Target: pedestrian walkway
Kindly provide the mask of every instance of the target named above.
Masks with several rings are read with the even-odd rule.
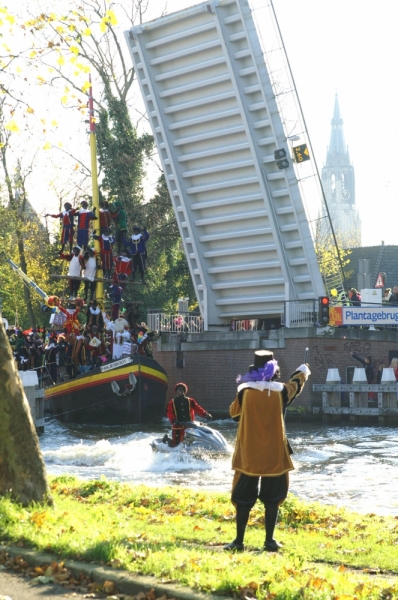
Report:
[[[208,595],[193,591],[189,588],[180,586],[175,582],[164,583],[160,582],[154,577],[142,576],[119,569],[97,564],[68,560],[63,561],[58,557],[54,555],[18,547],[11,547],[0,545],[0,600],[43,600],[50,598],[81,600],[85,598],[110,598],[120,600],[210,600],[227,600],[228,596]],[[37,574],[42,571],[46,573],[51,565],[62,566],[63,571],[70,573],[69,578],[64,580],[64,585],[60,585],[54,576],[54,583],[39,583],[32,585],[32,572],[35,568]],[[45,582],[47,578],[39,576],[41,581]],[[12,572],[12,568],[17,569],[19,573]]]
[[[79,593],[72,591],[66,591],[65,588],[57,584],[32,585],[30,576],[20,575],[12,572],[4,568],[0,568],[0,600],[32,600],[61,599],[73,598],[73,600],[80,600],[87,599],[87,594]]]

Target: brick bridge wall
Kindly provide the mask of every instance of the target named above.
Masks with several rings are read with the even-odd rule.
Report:
[[[346,383],[346,366],[362,367],[360,363],[351,357],[350,352],[355,352],[363,356],[371,355],[375,373],[380,364],[389,366],[389,351],[396,351],[398,356],[398,342],[393,339],[397,337],[395,332],[390,332],[387,339],[370,339],[375,336],[382,337],[382,331],[366,335],[367,330],[361,330],[360,337],[355,337],[355,330],[347,330],[347,336],[343,335],[343,331],[337,331],[333,337],[320,338],[315,335],[311,337],[284,337],[284,347],[271,348],[281,368],[281,381],[287,380],[290,375],[304,360],[306,345],[309,349],[309,356],[308,360],[312,374],[304,390],[294,403],[296,407],[304,407],[306,412],[312,412],[312,406],[321,406],[321,394],[312,392],[312,384],[325,383],[328,368],[338,368],[342,381]],[[253,363],[253,349],[218,349],[194,350],[194,342],[189,345],[189,351],[184,351],[183,356],[185,364],[183,368],[177,368],[177,358],[181,358],[181,354],[176,351],[159,351],[155,344],[154,357],[166,370],[169,380],[168,398],[173,397],[175,384],[182,380],[189,386],[189,394],[208,410],[221,416],[227,414],[229,406],[235,397],[237,375],[245,373],[249,365]]]

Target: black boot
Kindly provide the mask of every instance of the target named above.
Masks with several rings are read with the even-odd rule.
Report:
[[[265,524],[266,536],[264,546],[264,550],[270,552],[277,552],[281,546],[277,541],[273,539],[274,532],[278,516],[278,504],[267,504],[265,508],[266,509],[265,516]]]
[[[244,546],[243,542],[246,528],[249,518],[251,507],[241,505],[237,505],[236,516],[236,530],[237,534],[235,540],[229,544],[225,545],[223,550],[232,551],[244,551]]]

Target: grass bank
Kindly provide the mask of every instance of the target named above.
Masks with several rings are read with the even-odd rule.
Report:
[[[284,543],[284,550],[278,554],[260,553],[264,540],[263,508],[259,502],[252,512],[245,540],[247,551],[241,554],[232,554],[222,551],[221,547],[235,538],[234,510],[227,494],[195,491],[182,488],[151,488],[143,486],[132,487],[103,479],[95,481],[82,481],[73,477],[64,476],[51,479],[51,488],[55,503],[54,509],[39,505],[23,508],[7,498],[0,498],[0,543],[21,544],[40,550],[55,552],[61,557],[103,563],[135,573],[154,576],[164,582],[177,582],[202,591],[243,597],[252,593],[259,599],[324,599],[375,598],[387,600],[398,598],[398,519],[371,514],[361,515],[319,504],[307,504],[290,495],[281,510],[275,538]]]

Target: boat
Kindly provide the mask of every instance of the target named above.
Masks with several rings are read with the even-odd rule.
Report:
[[[109,424],[140,423],[144,422],[153,423],[161,420],[165,413],[166,397],[168,382],[167,374],[155,359],[137,354],[124,358],[111,360],[101,366],[66,381],[48,385],[50,378],[44,365],[38,369],[39,380],[44,389],[44,412],[45,416],[65,422]],[[50,323],[62,329],[63,319],[62,313],[56,313],[50,297],[27,275],[12,261],[5,256],[5,259],[20,278],[41,297],[44,307],[52,312]],[[160,334],[152,332],[151,340],[155,341]]]
[[[113,360],[75,378],[44,389],[44,412],[46,417],[57,419],[64,422],[118,425],[125,424],[153,423],[161,420],[165,413],[166,396],[168,381],[166,371],[153,359],[138,354],[117,360]]]
[[[164,438],[155,438],[150,444],[154,452],[172,453],[184,451],[192,455],[209,454],[213,456],[230,455],[232,452],[232,448],[222,434],[218,431],[202,423],[194,421],[195,422],[182,422],[186,429],[184,440],[177,447],[170,447]]]
[[[44,389],[44,416],[50,418],[55,418],[63,422],[118,425],[125,424],[153,423],[161,420],[165,413],[166,397],[168,379],[165,370],[152,358],[140,353],[139,347],[137,354],[110,360],[68,380],[45,385],[44,381],[52,381],[46,366],[37,367],[39,379]],[[42,312],[51,312],[50,325],[63,329],[65,318],[60,299],[55,296],[50,296],[44,291],[10,259],[6,258],[9,265],[22,280],[26,286],[34,290],[43,299]],[[90,113],[90,141],[92,176],[92,195],[93,207],[99,215],[99,199],[96,156],[96,137],[92,88],[90,87],[89,103]],[[109,281],[102,277],[102,268],[98,267],[95,279],[95,297],[99,305],[104,305],[104,281]],[[153,331],[144,336],[154,342],[161,335],[157,332]],[[101,254],[99,242],[95,237],[94,244],[97,255]],[[77,297],[75,301],[76,309],[83,307],[83,301]],[[75,320],[79,310],[73,313]],[[78,299],[82,304],[77,305]]]

